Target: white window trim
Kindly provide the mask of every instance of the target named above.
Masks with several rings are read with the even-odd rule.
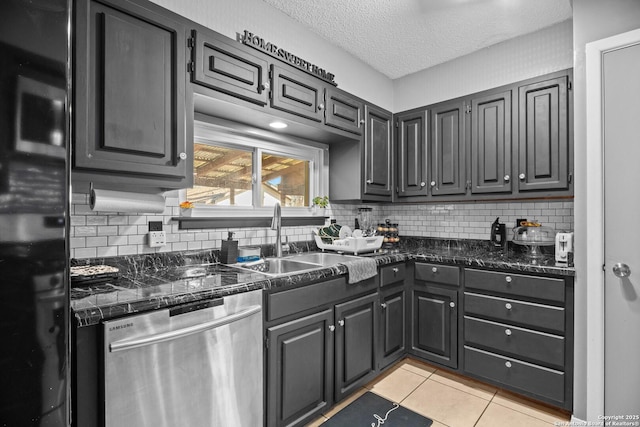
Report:
[[[308,143],[297,142],[292,136],[281,137],[277,134],[260,130],[255,132],[235,129],[218,124],[195,121],[194,126],[194,141],[201,142],[211,141],[218,145],[239,148],[252,148],[256,154],[253,170],[257,177],[261,164],[262,152],[310,160],[311,169],[309,186],[310,200],[319,195],[328,195],[329,182],[328,145],[316,142]],[[270,217],[273,213],[273,206],[258,207],[260,191],[253,191],[253,198],[254,206],[250,207],[242,206],[214,206],[198,205],[191,211],[192,217]],[[311,217],[318,216],[310,206],[306,207],[282,207],[282,216],[293,217]],[[183,189],[178,192],[179,202],[187,201],[187,190]],[[310,159],[309,153],[315,151]]]

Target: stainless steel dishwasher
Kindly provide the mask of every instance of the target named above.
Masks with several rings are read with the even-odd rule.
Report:
[[[251,427],[263,425],[263,390],[262,297],[260,289],[222,298],[193,303],[104,322],[105,427],[177,427],[181,426],[200,427]]]

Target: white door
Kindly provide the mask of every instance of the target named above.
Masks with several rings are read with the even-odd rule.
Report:
[[[640,416],[640,47],[640,43],[605,52],[602,56],[602,85],[604,172],[604,255],[605,259],[604,298],[605,391],[604,410],[606,415]],[[632,422],[640,421],[632,418]]]

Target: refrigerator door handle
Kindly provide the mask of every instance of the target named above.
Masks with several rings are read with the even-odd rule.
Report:
[[[183,337],[199,333],[225,325],[242,319],[248,317],[261,311],[262,307],[259,305],[254,305],[246,309],[213,321],[199,324],[173,331],[165,332],[129,340],[116,341],[109,344],[110,353],[117,352],[146,346],[157,343],[169,341]]]

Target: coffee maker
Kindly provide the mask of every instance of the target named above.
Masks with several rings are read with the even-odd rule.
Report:
[[[499,216],[491,225],[490,237],[490,241],[495,247],[499,247],[506,248],[507,241],[506,238],[506,228],[505,224],[499,222]]]

